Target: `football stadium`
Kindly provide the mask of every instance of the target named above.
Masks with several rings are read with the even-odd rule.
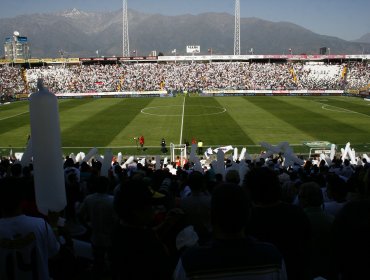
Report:
[[[249,56],[234,57],[232,62],[224,62],[225,56],[193,57],[132,57],[129,62],[122,62],[121,58],[91,58],[44,60],[37,61],[42,64],[49,61],[46,67],[39,66],[22,68],[2,65],[2,77],[11,77],[15,80],[6,80],[3,84],[3,101],[24,100],[3,106],[0,115],[2,154],[24,151],[30,131],[27,99],[29,94],[37,91],[36,85],[38,77],[43,77],[46,87],[58,97],[63,150],[65,154],[85,152],[94,147],[103,150],[110,147],[116,153],[121,152],[125,155],[136,154],[143,155],[143,151],[137,148],[136,137],[145,136],[146,154],[155,155],[160,151],[162,137],[168,145],[189,143],[193,138],[204,141],[204,149],[231,146],[239,149],[246,148],[248,153],[257,154],[261,152],[260,142],[276,143],[287,141],[300,153],[308,155],[311,148],[303,143],[310,142],[328,142],[336,145],[339,152],[349,141],[354,149],[360,153],[368,152],[368,136],[369,103],[366,99],[369,93],[370,72],[367,61],[351,61],[355,57],[333,55],[329,59],[325,56],[265,56],[258,60]]]
[[[38,58],[29,56],[28,40],[17,31],[4,41],[5,55],[0,61],[0,279],[90,279],[97,280],[118,279],[188,280],[192,279],[259,280],[269,279],[294,280],[338,280],[365,279],[370,261],[370,81],[370,54],[334,54],[321,47],[319,54],[283,54],[240,54],[240,0],[235,0],[234,54],[201,53],[198,45],[186,45],[186,54],[177,54],[175,48],[169,56],[154,52],[145,57],[129,50],[127,0],[122,0],[122,53],[115,56],[78,57]],[[74,8],[71,16],[88,17]]]

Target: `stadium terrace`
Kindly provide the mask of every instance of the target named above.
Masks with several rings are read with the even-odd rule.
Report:
[[[110,93],[116,95],[131,93],[139,94],[146,92],[164,94],[186,92],[212,94],[220,92],[250,94],[254,92],[270,90],[274,91],[278,94],[285,93],[280,91],[294,91],[291,93],[325,93],[320,91],[326,90],[333,94],[359,94],[367,96],[369,91],[370,77],[369,55],[269,55],[240,56],[213,56],[132,57],[126,58],[115,57],[109,58],[97,58],[31,59],[14,64],[4,61],[0,62],[0,89],[3,102],[7,100],[15,100],[26,97],[36,90],[36,80],[41,77],[53,93],[67,95]]]

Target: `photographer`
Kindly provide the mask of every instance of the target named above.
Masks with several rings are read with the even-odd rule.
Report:
[[[165,139],[163,138],[162,137],[161,144],[161,151],[163,154],[167,152],[166,143]]]

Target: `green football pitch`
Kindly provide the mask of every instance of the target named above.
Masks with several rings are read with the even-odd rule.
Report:
[[[309,149],[302,144],[306,141],[326,141],[337,144],[342,149],[348,141],[357,152],[370,152],[370,103],[359,98],[345,97],[189,97],[179,96],[174,98],[138,98],[116,99],[112,98],[90,99],[65,99],[59,101],[60,123],[61,128],[63,152],[66,153],[82,151],[86,153],[93,147],[97,147],[103,155],[106,147],[112,148],[114,153],[121,152],[125,154],[138,153],[135,138],[141,135],[145,137],[146,151],[140,153],[151,154],[159,154],[161,139],[165,138],[167,145],[183,143],[192,139],[202,140],[205,148],[229,145],[236,147],[246,147],[249,153],[257,153],[261,151],[259,143],[263,141],[274,144],[284,141],[289,142],[297,153],[308,153]],[[24,151],[30,130],[29,101],[24,101],[0,106],[0,154],[8,154],[10,147],[15,153]],[[48,137],[47,130],[44,137]]]

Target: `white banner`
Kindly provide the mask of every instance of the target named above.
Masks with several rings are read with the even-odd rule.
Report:
[[[125,92],[99,92],[79,93],[60,93],[54,94],[58,97],[67,97],[86,96],[108,96],[127,95],[141,95],[160,94],[167,94],[167,91],[163,90],[159,91],[145,91]]]
[[[186,52],[189,53],[200,53],[200,46],[198,45],[194,45],[192,46],[186,46]]]

